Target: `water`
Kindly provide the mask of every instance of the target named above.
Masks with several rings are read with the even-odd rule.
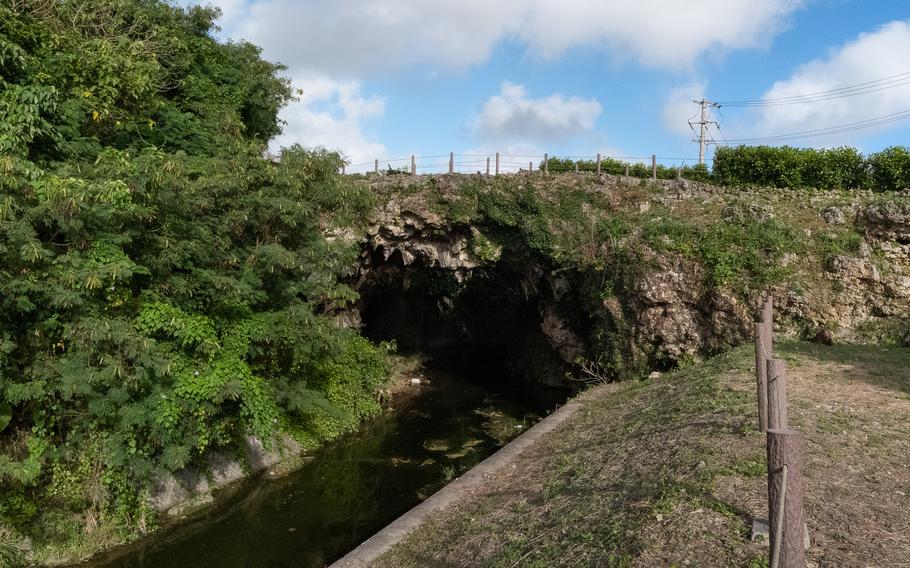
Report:
[[[252,480],[187,521],[162,529],[158,534],[82,565],[90,568],[247,567],[322,567],[337,559],[443,486],[449,480],[472,467],[538,420],[546,410],[553,409],[563,393],[544,393],[526,388],[494,392],[447,372],[428,370],[429,383],[413,388],[419,391],[396,409],[367,422],[361,430],[314,452],[312,461],[288,476],[274,480]]]

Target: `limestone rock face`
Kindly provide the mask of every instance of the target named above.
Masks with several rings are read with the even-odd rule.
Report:
[[[560,316],[552,304],[548,304],[544,307],[541,329],[551,346],[565,362],[571,364],[580,356],[584,354],[586,350],[584,343]]]
[[[893,201],[885,201],[865,207],[860,215],[860,222],[873,235],[884,240],[897,240],[905,243],[910,241],[910,207]]]
[[[718,211],[722,221],[767,221],[780,216],[781,208],[800,200],[819,205],[815,212],[824,225],[808,223],[802,230],[807,240],[819,232],[838,232],[837,227],[853,223],[864,238],[855,254],[834,256],[821,271],[818,257],[810,268],[801,254],[786,254],[780,264],[801,276],[766,289],[745,291],[710,285],[703,266],[692,258],[652,251],[646,245],[639,252],[647,269],[600,305],[588,307],[582,317],[565,318],[559,311],[577,295],[572,278],[554,274],[545,260],[529,261],[526,297],[536,296],[540,315],[539,325],[548,345],[564,361],[572,365],[578,356],[588,355],[590,336],[573,324],[587,317],[606,321],[616,334],[612,340],[623,343],[621,354],[647,366],[668,365],[685,358],[704,356],[747,340],[764,294],[775,293],[775,325],[779,334],[806,334],[807,330],[832,329],[835,340],[871,319],[910,315],[910,206],[893,198],[878,201],[871,193],[857,192],[851,203],[831,194],[793,189],[760,190],[740,189],[733,196],[721,188],[685,180],[642,181],[604,174],[584,184],[619,209],[619,196],[635,184],[647,183],[651,190],[636,207],[643,212],[655,205],[669,206],[687,200],[724,205]],[[378,209],[363,241],[363,254],[356,270],[355,288],[377,278],[402,278],[406,268],[418,270],[426,268],[451,272],[458,282],[465,282],[480,269],[488,269],[501,260],[502,250],[490,245],[480,250],[483,237],[479,229],[442,216],[427,205],[421,190],[396,192]],[[458,178],[442,177],[430,180],[442,196],[458,195]],[[357,325],[357,313],[342,318],[346,325]],[[391,181],[396,184],[424,183],[408,179]]]
[[[843,208],[832,206],[823,210],[821,214],[822,219],[828,224],[837,225],[845,223],[846,219],[846,215]]]

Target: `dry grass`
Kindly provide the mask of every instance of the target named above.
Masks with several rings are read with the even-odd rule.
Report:
[[[764,438],[755,430],[754,391],[749,347],[743,347],[713,360],[675,372],[658,380],[628,383],[587,392],[584,409],[506,471],[495,476],[482,493],[438,515],[377,562],[376,566],[765,566],[767,547],[747,540],[752,517],[766,517]],[[807,441],[806,506],[812,543],[808,561],[815,566],[907,566],[910,555],[910,420],[910,350],[856,346],[825,347],[785,342],[777,351],[791,362],[791,425],[803,431]]]

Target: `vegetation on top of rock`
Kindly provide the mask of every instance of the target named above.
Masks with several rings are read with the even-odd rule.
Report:
[[[833,189],[871,189],[877,191],[897,191],[910,188],[910,149],[901,146],[891,147],[864,157],[856,148],[846,147],[827,149],[743,145],[738,147],[720,146],[715,150],[711,171],[704,165],[681,165],[679,168],[658,164],[656,170],[657,179],[674,179],[678,177],[699,182],[710,182],[729,187],[761,187]],[[627,162],[605,157],[600,164],[600,171],[607,174],[622,175],[645,179],[653,176],[651,165],[639,162]],[[553,157],[548,159],[546,166],[550,172],[597,172],[597,162],[590,160],[576,160]]]

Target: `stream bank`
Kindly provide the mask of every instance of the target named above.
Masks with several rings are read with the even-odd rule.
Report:
[[[278,479],[259,478],[243,482],[228,493],[217,496],[214,504],[142,541],[120,548],[79,566],[86,568],[161,568],[190,566],[219,568],[263,566],[322,567],[345,554],[394,519],[434,493],[446,483],[477,464],[525,430],[564,400],[565,392],[551,389],[516,388],[482,376],[469,376],[450,371],[445,357],[427,362],[419,385],[411,385],[412,393],[400,393],[397,407],[365,423],[362,428],[314,452],[304,466]]]

